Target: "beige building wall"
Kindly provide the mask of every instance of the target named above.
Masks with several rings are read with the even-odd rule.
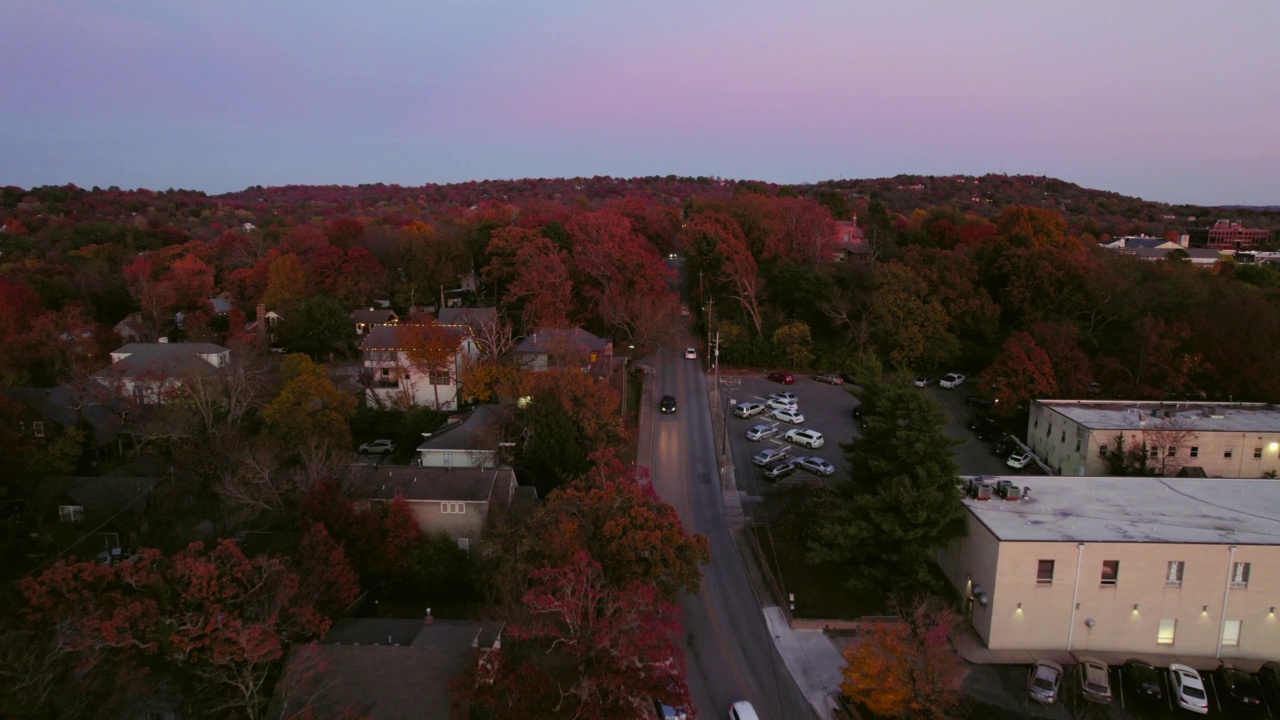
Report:
[[[473,543],[479,540],[486,522],[488,511],[488,503],[464,502],[443,503],[439,501],[409,500],[420,529],[425,533],[432,534],[443,531],[453,539],[466,539]],[[443,510],[446,505],[454,509],[462,505],[465,509],[462,513],[453,512],[447,513]]]
[[[1148,418],[1143,430],[1093,429],[1083,426],[1048,406],[1033,402],[1028,422],[1028,444],[1034,454],[1059,475],[1108,476],[1112,470],[1101,455],[1105,448],[1114,449],[1116,435],[1124,435],[1126,448],[1167,444],[1171,435],[1180,435],[1174,455],[1166,458],[1160,450],[1149,460],[1152,467],[1165,467],[1165,475],[1175,475],[1184,466],[1199,466],[1211,477],[1261,478],[1270,473],[1280,474],[1280,432],[1198,431],[1173,432],[1159,418]]]
[[[964,597],[966,573],[979,579],[991,575],[990,600],[986,609],[975,605],[972,623],[989,648],[1143,653],[1274,659],[1280,654],[1280,621],[1271,609],[1280,603],[1280,546],[1240,545],[1233,553],[1230,545],[1125,542],[1117,543],[1037,542],[996,542],[989,531],[970,516],[970,534],[944,555],[943,561],[957,563],[947,573]],[[1229,586],[1233,563],[1251,563],[1247,587]],[[1222,644],[1224,621],[1239,621],[1238,644]],[[1120,561],[1115,585],[1102,584],[1103,562]],[[1052,582],[1037,582],[1039,560],[1054,560]],[[1168,565],[1172,561],[1184,562],[1180,586],[1168,581]],[[1175,621],[1172,642],[1160,642],[1161,621]]]

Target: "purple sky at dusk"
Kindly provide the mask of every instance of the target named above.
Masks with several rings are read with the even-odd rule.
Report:
[[[1028,173],[1167,202],[1280,204],[1280,4],[1272,0],[1109,0],[1037,1],[813,0],[783,3],[748,0],[647,0],[643,2],[472,0],[345,3],[229,0],[209,4],[152,0],[6,0],[0,14],[0,185],[66,184],[232,191],[251,185],[449,182],[517,177],[703,175],[792,183],[900,174]]]

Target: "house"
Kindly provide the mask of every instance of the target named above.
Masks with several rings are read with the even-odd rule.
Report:
[[[135,312],[130,314],[113,326],[112,330],[124,343],[143,342],[150,342],[155,341],[143,322],[141,312]]]
[[[505,454],[500,458],[501,450],[512,445],[503,441],[505,428],[512,421],[511,406],[481,405],[454,422],[450,422],[433,433],[425,433],[427,439],[417,447],[419,465],[423,467],[472,467],[491,468],[507,464]]]
[[[1207,229],[1208,239],[1207,243],[1209,248],[1228,250],[1236,250],[1249,249],[1257,245],[1268,241],[1270,237],[1270,230],[1245,228],[1239,220],[1216,220],[1214,225]]]
[[[118,397],[145,404],[164,404],[172,392],[191,379],[213,377],[230,362],[230,349],[211,343],[170,343],[162,341],[157,343],[129,343],[110,353],[112,363],[90,376],[98,383],[107,388]]]
[[[438,319],[442,324],[451,325],[455,324],[468,326],[476,337],[482,337],[485,333],[485,329],[494,327],[498,321],[497,309],[493,308],[459,307],[446,307],[439,310]]]
[[[1160,249],[1171,250],[1187,246],[1176,242],[1168,241],[1163,238],[1143,235],[1136,236],[1122,236],[1113,238],[1108,242],[1102,243],[1102,247],[1109,249],[1117,250]]]
[[[365,309],[357,309],[350,314],[355,324],[357,336],[362,336],[368,333],[374,326],[388,324],[397,323],[399,319],[395,312],[388,308],[371,308]]]
[[[588,373],[606,375],[612,370],[613,343],[579,328],[540,329],[528,335],[517,345],[512,354],[516,365],[523,370],[531,372],[542,372],[552,368],[577,367]]]
[[[1209,477],[1249,478],[1280,472],[1280,409],[1262,403],[1154,402],[1087,400],[1036,400],[1031,403],[1026,440],[1033,453],[1058,474],[1093,476],[1113,474],[1106,454],[1115,451],[1118,437],[1123,437],[1125,449],[1148,452],[1148,467],[1161,474],[1173,475],[1186,466],[1201,467]]]
[[[857,224],[856,217],[851,221],[835,221],[835,236],[831,245],[833,259],[838,262],[849,260],[868,262],[873,258],[873,249],[861,229]]]
[[[123,451],[121,432],[120,411],[119,402],[104,401],[91,397],[81,397],[69,386],[64,384],[54,388],[6,388],[0,392],[22,405],[24,409],[24,418],[20,419],[19,436],[36,438],[49,437],[57,432],[86,424],[90,432],[89,440],[101,454],[118,455]]]
[[[500,625],[495,629],[476,621],[368,618],[342,618],[337,621],[321,642],[295,646],[290,652],[281,681],[277,683],[269,715],[273,717],[293,717],[310,704],[315,717],[343,717],[348,710],[381,720],[425,720],[448,716],[452,700],[452,684],[475,660],[476,652],[500,647]]]
[[[478,356],[478,348],[469,327],[462,325],[443,325],[434,323],[377,325],[370,327],[361,345],[363,362],[362,377],[367,384],[369,401],[381,405],[405,406],[410,405],[446,410],[457,409],[460,397],[459,375],[462,369]],[[451,356],[438,367],[428,371],[413,357],[415,348],[428,346],[439,341],[451,347]]]
[[[42,480],[31,495],[31,511],[42,530],[31,535],[43,553],[51,555],[75,546],[79,557],[96,556],[105,561],[119,560],[125,553],[125,549],[136,547],[142,534],[148,530],[146,510],[157,481],[153,476],[107,476],[94,477],[52,477]]]
[[[280,325],[283,319],[276,311],[267,311],[264,303],[256,306],[255,319],[244,325],[244,332],[257,336],[265,347],[277,342]]]
[[[1083,652],[1119,662],[1130,656],[1157,654],[1207,658],[1273,659],[1280,644],[1280,626],[1275,613],[1280,595],[1280,481],[1268,479],[1220,479],[1120,477],[1076,478],[1018,476],[983,479],[1028,485],[1021,500],[963,500],[968,532],[939,554],[939,565],[965,602],[965,615],[989,650],[1028,650],[1028,655]]]
[[[364,507],[390,503],[399,493],[409,502],[420,529],[427,534],[443,532],[456,541],[461,549],[469,549],[471,543],[478,540],[491,517],[498,517],[508,509],[515,495],[517,483],[514,471],[508,467],[495,468],[473,467],[379,467],[357,466],[353,469],[355,488],[363,499],[359,504]]]

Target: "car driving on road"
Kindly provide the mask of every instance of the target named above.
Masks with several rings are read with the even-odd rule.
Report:
[[[692,347],[688,347],[685,351],[684,357],[687,359],[697,359],[697,350]]]
[[[664,395],[660,402],[660,412],[664,414],[676,413],[676,400],[674,396],[670,395]]]

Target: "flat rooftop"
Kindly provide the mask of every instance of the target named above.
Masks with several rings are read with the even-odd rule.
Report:
[[[1037,402],[1088,428],[1103,430],[1156,430],[1168,427],[1195,432],[1280,432],[1280,409],[1272,405],[1260,403],[1224,403],[1190,402],[1167,403],[1134,401],[1038,400]]]
[[[1280,479],[1220,479],[1133,477],[984,476],[982,480],[994,484],[1003,478],[1030,489],[1029,500],[1005,501],[997,497],[983,502],[966,498],[963,502],[976,519],[1002,541],[1145,542],[1172,543],[1280,545]]]

